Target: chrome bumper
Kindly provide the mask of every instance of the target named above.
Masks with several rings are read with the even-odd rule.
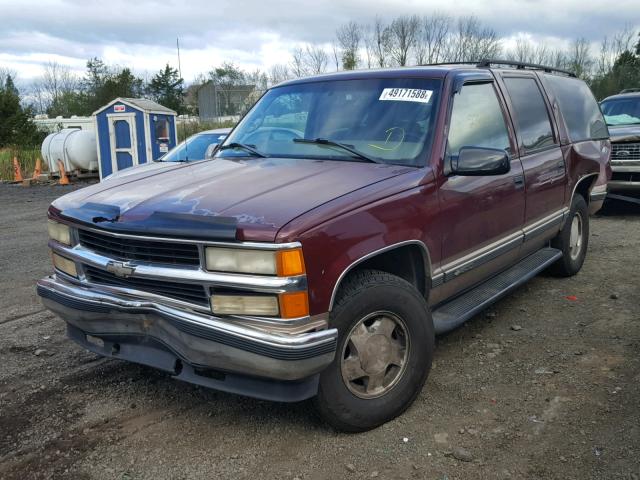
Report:
[[[196,369],[209,369],[282,381],[296,381],[310,377],[324,369],[334,359],[338,330],[332,329],[297,334],[273,333],[232,323],[224,319],[180,309],[147,300],[139,300],[69,283],[54,275],[40,280],[37,284],[37,291],[45,306],[58,315],[71,326],[70,333],[79,331],[83,334],[100,338],[110,345],[117,343],[121,352],[123,345],[128,345],[127,352],[135,352],[137,344],[167,352]],[[144,362],[144,356],[126,359],[157,366],[157,361]],[[102,354],[119,358],[119,352],[97,351]],[[78,341],[88,348],[86,342]]]
[[[635,160],[631,161],[611,161],[611,168],[613,173],[630,174],[640,175],[640,160]],[[609,191],[615,192],[628,191],[640,191],[640,181],[636,181],[629,178],[628,180],[624,179],[610,180],[608,183]]]
[[[640,182],[630,181],[609,181],[608,185],[609,187],[609,191],[613,192],[628,191],[640,191]]]

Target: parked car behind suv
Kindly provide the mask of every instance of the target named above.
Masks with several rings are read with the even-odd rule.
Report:
[[[623,90],[620,94],[608,97],[601,102],[601,108],[609,128],[612,144],[611,167],[613,171],[611,180],[609,184],[609,190],[613,192],[630,192],[640,193],[640,88]]]
[[[179,166],[179,163],[199,161],[212,158],[216,148],[226,137],[231,130],[230,127],[203,131],[190,136],[177,145],[158,159],[153,161],[119,170],[107,176],[102,180],[126,177],[133,175],[137,175],[143,172],[148,175],[151,172],[158,173],[162,170],[170,170]]]
[[[339,430],[360,431],[376,427],[402,413],[420,393],[429,372],[434,351],[434,335],[454,329],[543,269],[562,276],[576,275],[584,263],[589,237],[589,213],[601,208],[610,174],[608,133],[600,110],[587,85],[566,72],[531,65],[486,62],[476,65],[434,66],[339,73],[289,81],[269,90],[233,130],[211,160],[182,164],[175,169],[110,180],[56,199],[48,211],[54,274],[37,282],[44,304],[67,322],[69,337],[98,354],[154,366],[181,380],[264,399],[294,401],[312,398],[322,416]]]

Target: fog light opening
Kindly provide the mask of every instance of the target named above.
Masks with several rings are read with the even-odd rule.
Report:
[[[105,348],[104,347],[104,342],[101,338],[90,335],[86,335],[85,338],[87,342],[101,349]]]
[[[120,353],[120,346],[118,343],[114,343],[111,348],[111,353],[112,355],[116,355]]]

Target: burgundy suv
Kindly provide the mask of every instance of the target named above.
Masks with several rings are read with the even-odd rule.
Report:
[[[455,328],[542,270],[565,276],[577,274],[584,261],[588,244],[589,214],[601,208],[610,174],[610,144],[603,116],[586,84],[567,73],[534,65],[487,61],[476,65],[457,65],[346,72],[289,81],[267,91],[218,149],[215,158],[191,164],[180,162],[159,171],[142,171],[73,192],[55,201],[49,209],[49,233],[55,274],[37,282],[44,304],[67,322],[69,337],[94,352],[159,368],[178,379],[227,391],[277,401],[313,399],[322,417],[339,430],[360,431],[375,427],[402,413],[420,393],[431,366],[435,335]]]

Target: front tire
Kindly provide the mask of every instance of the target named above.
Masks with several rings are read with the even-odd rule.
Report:
[[[579,272],[585,260],[588,245],[589,235],[589,217],[588,208],[585,199],[577,193],[572,200],[571,208],[567,219],[561,231],[551,242],[551,246],[562,251],[563,256],[555,263],[549,269],[552,274],[564,277],[573,276]]]
[[[399,277],[375,270],[364,270],[349,276],[341,290],[331,317],[331,323],[339,332],[337,352],[334,361],[321,374],[318,394],[313,401],[321,417],[336,429],[349,432],[365,431],[376,427],[398,416],[410,406],[422,389],[430,370],[434,347],[434,332],[432,319],[425,300],[413,286]]]

